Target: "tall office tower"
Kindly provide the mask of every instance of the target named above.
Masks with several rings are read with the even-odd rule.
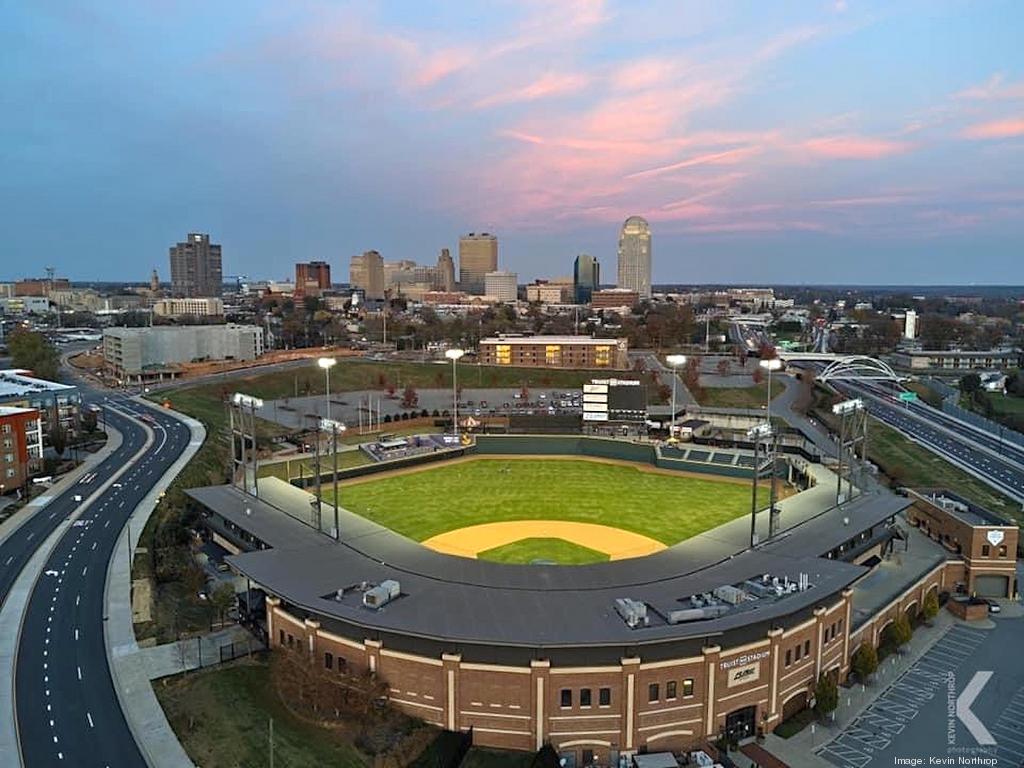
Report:
[[[212,244],[208,234],[190,233],[185,241],[177,244],[169,249],[172,290],[173,295],[187,297],[208,297],[221,296],[223,279],[221,245]]]
[[[455,272],[454,263],[448,248],[442,248],[437,262],[435,276],[435,288],[440,291],[449,292],[454,291],[455,287]]]
[[[323,261],[300,262],[295,264],[295,295],[299,297],[306,295],[317,295],[323,290],[330,290],[331,284],[330,264]]]
[[[507,271],[493,271],[485,274],[485,295],[493,297],[499,301],[509,303],[515,302],[518,297],[518,273]]]
[[[382,256],[375,249],[351,258],[350,269],[350,287],[362,289],[367,299],[383,299],[385,294],[384,265]]]
[[[459,239],[459,280],[461,289],[466,292],[480,294],[484,291],[485,276],[490,272],[498,271],[498,244],[496,236],[486,233],[471,233]]]
[[[652,257],[650,228],[646,220],[638,216],[630,216],[624,223],[621,230],[618,247],[618,274],[617,287],[635,291],[641,299],[651,298]]]
[[[600,269],[598,260],[594,257],[586,254],[581,254],[576,257],[574,265],[574,304],[586,304],[590,303],[593,293],[599,289],[600,281]]]

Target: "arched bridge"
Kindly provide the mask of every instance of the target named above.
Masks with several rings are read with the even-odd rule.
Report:
[[[843,355],[831,353],[799,352],[779,352],[778,357],[786,363],[794,363],[801,362],[816,363],[822,366],[817,376],[817,380],[822,382],[833,381],[863,381],[868,380],[891,381],[899,381],[904,378],[897,374],[890,365],[883,361],[872,357],[856,355]]]

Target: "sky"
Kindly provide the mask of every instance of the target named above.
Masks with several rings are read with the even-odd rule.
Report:
[[[390,260],[433,262],[442,246],[456,252],[459,233],[489,231],[498,235],[500,266],[519,272],[520,282],[569,274],[576,253],[597,255],[605,282],[614,281],[618,230],[626,216],[642,215],[652,223],[654,283],[1024,284],[1024,4],[1016,0],[716,2],[576,0],[330,2],[324,1],[0,0],[0,280],[40,274],[46,265],[73,279],[146,280],[154,267],[167,279],[169,246],[197,230],[223,245],[225,275],[284,278],[300,260],[327,259],[339,280],[347,280],[349,256],[373,248]]]

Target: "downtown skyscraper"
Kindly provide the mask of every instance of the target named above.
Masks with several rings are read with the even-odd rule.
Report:
[[[218,297],[222,295],[223,276],[221,246],[210,242],[210,235],[201,233],[189,233],[185,241],[170,247],[169,252],[172,295],[180,297]]]
[[[600,281],[600,266],[597,258],[586,254],[581,254],[576,257],[574,264],[573,281],[574,294],[573,299],[575,304],[589,304],[592,298],[593,293],[599,289]]]
[[[617,288],[635,291],[641,299],[651,298],[652,258],[650,225],[644,218],[637,216],[630,216],[624,223],[621,229],[618,245],[618,263]]]

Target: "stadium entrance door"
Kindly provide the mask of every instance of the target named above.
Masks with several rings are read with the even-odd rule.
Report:
[[[726,736],[728,740],[736,742],[755,735],[755,706],[748,706],[735,711],[727,715],[726,722]]]

